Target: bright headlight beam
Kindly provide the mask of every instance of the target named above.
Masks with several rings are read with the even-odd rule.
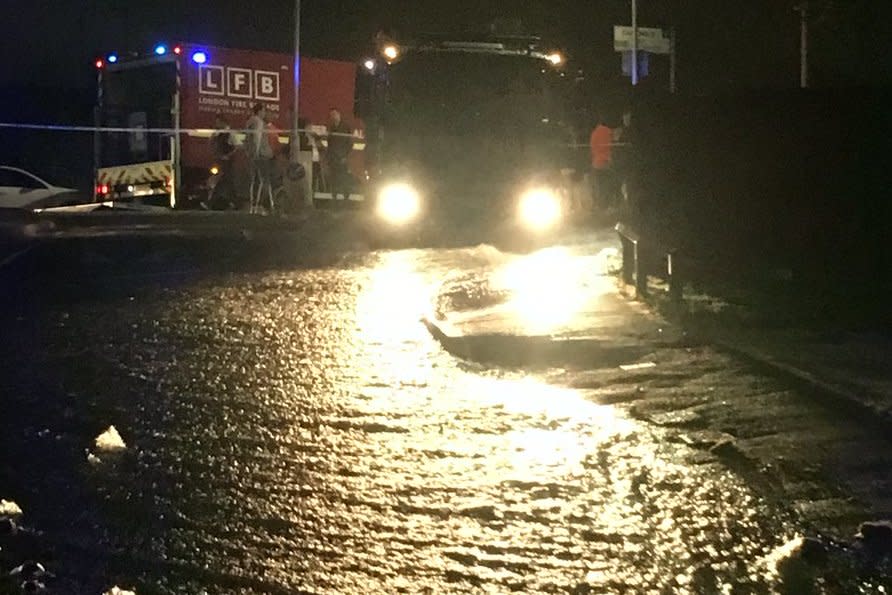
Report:
[[[399,183],[386,186],[381,190],[378,200],[377,211],[380,217],[393,224],[404,224],[414,219],[420,211],[420,198],[416,190],[407,184]]]
[[[554,191],[546,188],[536,188],[528,191],[522,195],[519,206],[519,215],[522,223],[529,228],[539,231],[552,227],[560,220],[562,213],[559,197]]]

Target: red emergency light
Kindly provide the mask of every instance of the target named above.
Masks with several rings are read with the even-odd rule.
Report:
[[[106,184],[100,184],[96,186],[96,194],[102,196],[107,195],[109,192],[109,186]]]
[[[94,64],[97,69],[102,69],[104,66],[104,61],[101,59],[97,59]]]
[[[173,48],[173,50],[174,54],[179,55],[182,53],[182,47],[178,45]]]

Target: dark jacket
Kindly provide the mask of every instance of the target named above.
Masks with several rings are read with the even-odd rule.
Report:
[[[341,161],[346,160],[353,147],[353,140],[352,136],[343,136],[346,135],[352,135],[352,130],[343,120],[336,126],[329,125],[329,131],[327,154],[329,160]]]

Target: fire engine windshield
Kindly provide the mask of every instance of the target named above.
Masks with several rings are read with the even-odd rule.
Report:
[[[525,56],[432,51],[412,54],[390,68],[390,113],[410,117],[412,125],[439,128],[472,127],[483,126],[490,130],[536,127],[560,118],[561,114],[556,113],[556,100],[559,93],[557,75],[543,60]]]
[[[571,134],[565,124],[564,101],[561,76],[543,60],[523,55],[504,55],[492,53],[448,52],[413,52],[392,66],[388,74],[387,99],[382,121],[384,131],[383,151],[394,160],[422,162],[443,174],[467,181],[476,173],[490,182],[497,177],[510,178],[520,171],[551,168],[563,158]]]

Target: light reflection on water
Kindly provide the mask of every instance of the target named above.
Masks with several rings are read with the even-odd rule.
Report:
[[[507,291],[509,295],[507,307],[520,322],[520,326],[529,334],[546,334],[570,323],[584,308],[597,309],[599,297],[613,290],[615,286],[613,279],[607,275],[611,255],[615,255],[615,248],[605,248],[594,256],[579,256],[566,247],[551,247],[513,260],[496,270],[493,276],[493,289]]]
[[[371,435],[369,452],[380,455],[375,465],[380,481],[352,483],[357,498],[378,499],[382,488],[398,476],[403,502],[410,500],[414,511],[438,516],[447,510],[445,532],[460,539],[451,546],[459,563],[447,563],[458,575],[503,586],[518,578],[514,573],[487,569],[507,565],[512,552],[530,550],[534,559],[521,555],[521,563],[551,568],[525,583],[530,590],[548,577],[586,582],[595,589],[640,589],[659,584],[683,588],[704,566],[691,558],[719,561],[717,574],[732,573],[734,559],[755,559],[765,538],[755,519],[765,511],[743,485],[723,473],[690,467],[679,461],[677,448],[661,445],[659,436],[644,430],[613,407],[595,404],[584,392],[555,387],[521,372],[486,372],[459,364],[445,354],[417,321],[430,314],[443,269],[411,252],[385,253],[367,274],[357,297],[355,345],[362,347],[350,356],[360,371],[358,389],[364,396],[363,411],[375,419],[399,424],[401,433]],[[615,288],[606,272],[616,252],[610,248],[582,258],[565,249],[557,248],[506,260],[489,269],[495,289],[507,292],[505,316],[513,316],[532,333],[547,332],[567,324],[584,308],[597,307],[598,298]],[[752,540],[738,542],[729,528],[712,535],[716,523],[735,525],[734,531],[754,535]],[[443,531],[412,518],[417,530],[441,535]],[[607,569],[585,570],[599,561],[610,565]],[[382,347],[385,352],[368,350],[369,344]],[[670,486],[668,490],[652,488],[655,483]],[[653,568],[638,567],[645,558]]]
[[[417,268],[418,260],[411,251],[382,253],[376,267],[368,271],[361,283],[361,288],[356,298],[357,332],[365,343],[403,341],[414,336],[419,329],[420,318],[431,314],[436,282]]]
[[[319,592],[466,592],[476,585],[487,591],[685,592],[690,584],[704,586],[700,592],[717,592],[736,581],[748,581],[751,564],[775,546],[783,523],[739,479],[714,464],[691,464],[687,448],[666,440],[666,434],[627,418],[621,409],[595,403],[592,394],[548,385],[539,377],[518,371],[484,369],[449,357],[418,321],[435,304],[441,280],[462,267],[499,278],[513,299],[544,304],[543,286],[556,291],[559,300],[580,283],[594,301],[611,283],[593,263],[611,261],[602,246],[587,255],[558,250],[518,257],[466,252],[387,252],[352,270],[307,271],[228,279],[225,283],[166,293],[114,312],[133,345],[126,358],[134,373],[164,378],[164,394],[150,394],[140,408],[145,427],[132,429],[128,441],[146,450],[138,471],[108,491],[132,509],[130,493],[149,493],[151,502],[165,502],[176,530],[146,524],[146,540],[164,543],[164,555],[190,568],[219,570],[221,577],[252,577],[282,591],[304,589]],[[105,336],[107,315],[79,318],[75,312],[65,330],[80,341],[91,334],[118,358],[119,344]],[[541,319],[528,321],[539,328],[566,322]],[[563,303],[560,316],[573,315],[575,304]],[[196,571],[197,586],[214,579]],[[97,384],[91,391],[113,390]]]

